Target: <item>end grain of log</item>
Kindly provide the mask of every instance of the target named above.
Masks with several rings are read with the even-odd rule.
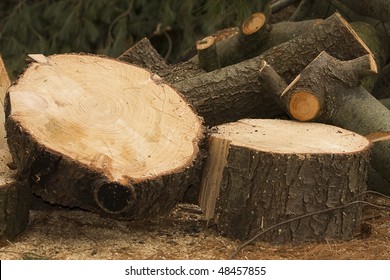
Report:
[[[58,55],[48,57],[49,64],[32,63],[15,85],[9,89],[7,107],[8,116],[6,125],[10,148],[21,176],[31,182],[34,193],[50,203],[73,207],[78,207],[102,214],[129,219],[149,218],[170,210],[181,198],[196,172],[198,156],[198,145],[203,136],[202,121],[178,92],[160,80],[156,81],[153,74],[141,68],[111,59],[87,55]]]

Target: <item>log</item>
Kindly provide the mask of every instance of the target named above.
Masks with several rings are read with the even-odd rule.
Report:
[[[196,47],[198,55],[199,64],[200,68],[204,69],[207,72],[209,72],[220,68],[220,63],[216,48],[215,39],[212,35],[202,39],[197,42]]]
[[[353,131],[362,135],[366,135],[379,132],[390,132],[390,111],[379,101],[370,94],[359,84],[359,80],[365,75],[376,72],[375,62],[370,54],[350,61],[340,61],[323,52],[298,75],[297,77],[283,92],[275,95],[277,99],[284,99],[285,108],[291,116],[303,121],[314,121],[328,123]],[[388,181],[390,181],[390,141],[378,141],[373,144],[371,166]],[[296,94],[301,98],[294,98],[295,105],[290,104]],[[314,99],[318,106],[309,107],[313,102]],[[310,111],[309,117],[305,117],[305,110]],[[302,111],[298,108],[304,108]]]
[[[192,179],[198,172],[198,146],[203,134],[202,122],[178,92],[144,69],[111,59],[89,55],[58,55],[47,57],[40,55],[30,55],[36,61],[30,65],[16,84],[9,89],[7,96],[7,123],[8,143],[21,177],[29,179],[34,193],[48,202],[65,206],[76,207],[118,218],[133,219],[149,218],[170,210],[183,195],[189,185],[193,183]]]
[[[336,13],[314,26],[311,31],[300,35],[289,41],[272,48],[257,57],[258,61],[263,60],[267,61],[280,76],[289,84],[320,52],[324,50],[333,56],[341,60],[348,60],[371,53],[370,49],[367,46],[360,38],[345,19],[340,14]]]
[[[13,165],[12,158],[6,142],[6,134],[4,126],[5,118],[4,111],[0,113],[0,122],[1,126],[0,131],[0,239],[13,239],[26,228],[29,220],[29,212],[31,201],[31,191],[27,182],[18,180],[16,171]],[[0,99],[3,109],[5,94],[11,84],[2,59],[0,55]]]
[[[262,13],[254,13],[247,18],[243,23],[239,31],[231,36],[229,36],[223,40],[216,41],[216,52],[221,67],[225,67],[242,61],[260,54],[258,50],[261,45],[266,41],[269,34],[269,29],[266,16]],[[190,61],[196,64],[200,64],[199,55],[193,57]]]
[[[138,42],[131,47],[118,57],[119,60],[142,67],[154,73],[163,78],[165,82],[170,83],[175,83],[192,77],[206,72],[196,64],[189,61],[172,65],[168,65],[165,61],[155,49],[147,38],[144,38]]]
[[[212,126],[245,118],[273,118],[283,114],[282,109],[273,101],[271,96],[262,90],[258,77],[259,64],[262,59],[268,61],[273,67],[288,83],[303,69],[323,50],[327,50],[336,57],[346,60],[370,53],[369,49],[356,34],[347,22],[339,14],[335,14],[314,26],[311,31],[300,35],[289,41],[274,47],[254,58],[207,73],[197,75],[172,85],[185,96],[190,103],[195,107],[199,115],[204,118],[205,125]]]
[[[249,239],[261,231],[286,220],[306,214],[344,205],[367,188],[366,182],[371,144],[367,139],[355,133],[340,128],[322,124],[277,120],[253,120],[245,119],[237,122],[221,125],[214,128],[215,132],[210,135],[209,148],[209,156],[206,162],[201,186],[200,205],[205,214],[206,219],[211,220],[217,224],[217,228],[222,234],[243,240]],[[262,240],[275,243],[298,242],[334,239],[345,240],[353,238],[355,229],[359,226],[361,219],[361,206],[354,205],[343,209],[296,220],[262,236]]]

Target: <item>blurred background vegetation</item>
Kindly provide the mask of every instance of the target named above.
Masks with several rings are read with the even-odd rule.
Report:
[[[251,13],[263,10],[270,1],[264,0],[135,0],[0,0],[0,51],[10,75],[14,78],[20,73],[25,66],[26,53],[41,53],[48,55],[57,53],[80,52],[102,54],[113,57],[117,57],[141,38],[148,37],[159,52],[170,62],[176,62],[193,46],[195,41],[219,29],[235,26]]]

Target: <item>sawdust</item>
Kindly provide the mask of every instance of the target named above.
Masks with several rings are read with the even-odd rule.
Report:
[[[59,259],[63,260],[74,259],[80,260],[91,259],[112,259],[116,260],[133,259],[155,259],[159,260],[168,259],[226,259],[242,243],[227,237],[220,236],[213,225],[208,226],[198,206],[190,204],[179,204],[170,214],[156,218],[150,221],[123,221],[102,217],[96,214],[79,210],[73,210],[54,207],[44,210],[32,210],[30,216],[30,222],[26,230],[22,233],[12,242],[2,242],[0,250],[0,259]],[[273,245],[262,242],[258,242],[245,248],[237,255],[237,259],[319,259],[323,260],[332,259],[390,259],[390,211],[365,208],[363,227],[356,233],[356,237],[350,241],[328,241],[320,243],[311,243],[295,245]]]

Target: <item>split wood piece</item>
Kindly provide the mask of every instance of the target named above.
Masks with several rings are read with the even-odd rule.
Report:
[[[199,68],[199,66],[189,61],[172,65],[168,65],[165,61],[155,49],[147,38],[143,38],[122,54],[118,59],[125,62],[139,66],[148,70],[158,75],[163,78],[165,82],[170,83],[180,82],[181,81],[199,74],[205,73],[204,69]]]
[[[19,181],[17,177],[17,172],[12,163],[12,158],[6,142],[6,135],[4,125],[5,120],[4,111],[0,112],[0,197],[0,239],[12,239],[26,228],[29,220],[29,212],[31,201],[31,190],[27,183],[28,182]],[[1,108],[3,108],[5,94],[11,84],[9,77],[4,66],[3,60],[0,55],[0,94]]]
[[[21,176],[30,180],[34,193],[50,203],[81,208],[115,217],[130,219],[148,218],[170,210],[181,197],[197,172],[198,143],[202,137],[203,129],[201,121],[179,93],[160,80],[155,80],[153,74],[141,68],[111,59],[87,55],[54,55],[46,58],[46,63],[32,63],[15,85],[10,88],[8,94],[6,129],[8,133],[8,142]]]
[[[321,53],[287,88],[281,96],[292,96],[297,92],[306,92],[319,101],[320,107],[316,114],[312,113],[315,117],[306,119],[308,120],[329,123],[365,135],[378,132],[390,132],[390,111],[359,84],[359,79],[367,73],[376,72],[375,63],[371,55],[364,56],[355,60],[347,61],[340,61],[325,53]],[[371,163],[373,168],[387,180],[390,181],[390,141],[384,141],[382,142],[374,142],[372,150],[372,158]],[[304,107],[305,99],[298,100],[297,107]],[[289,104],[288,111],[291,106]],[[290,114],[293,116],[298,114]]]
[[[258,119],[254,120],[245,119],[237,122],[217,126],[210,136],[209,149],[210,154],[205,165],[201,188],[200,205],[207,219],[213,220],[222,234],[243,240],[248,239],[265,229],[283,221],[306,214],[344,205],[366,189],[367,172],[371,145],[367,139],[355,133],[340,128],[322,124],[279,120]],[[262,240],[277,243],[310,241],[315,240],[340,239],[344,240],[353,238],[355,230],[360,225],[362,208],[356,204],[339,210],[312,216],[286,224],[264,235]]]
[[[260,12],[251,15],[245,20],[241,27],[240,32],[223,40],[216,43],[216,50],[221,68],[249,59],[261,53],[256,50],[266,41],[269,34],[269,28],[266,22],[267,20],[266,15]],[[189,60],[196,64],[200,63],[198,55]]]
[[[199,62],[199,66],[207,72],[210,72],[216,69],[220,69],[220,64],[215,42],[215,38],[212,36],[208,36],[197,42],[196,47],[198,55]]]

